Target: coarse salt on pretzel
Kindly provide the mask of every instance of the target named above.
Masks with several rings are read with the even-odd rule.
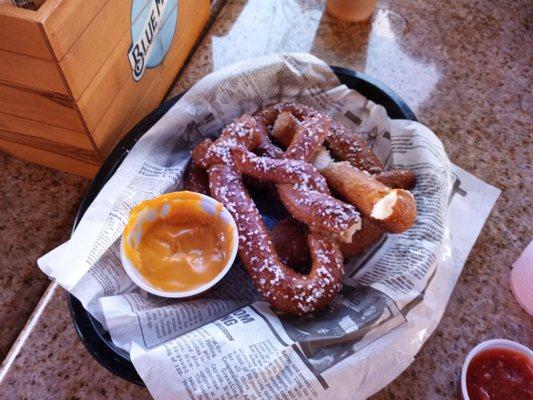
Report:
[[[369,146],[356,135],[341,124],[336,122],[331,122],[331,130],[326,138],[330,151],[326,150],[323,146],[318,147],[313,154],[313,163],[326,178],[328,184],[348,202],[357,206],[364,216],[386,231],[392,233],[400,233],[411,227],[416,217],[416,204],[411,193],[402,189],[391,189],[386,184],[396,183],[402,186],[408,186],[414,183],[414,175],[409,171],[382,171],[383,166],[381,162]],[[302,122],[298,120],[302,115],[311,113],[310,107],[302,105],[298,107],[291,103],[281,103],[264,107],[256,113],[263,118],[263,130],[268,132],[283,145],[288,145],[287,151],[295,141]],[[337,162],[332,159],[330,152],[336,155],[339,159],[347,161]]]
[[[373,174],[376,179],[388,187],[409,190],[415,185],[415,176],[410,170],[397,170],[383,171],[383,165],[381,161],[369,146],[355,133],[342,124],[331,120],[331,128],[326,140],[326,145],[337,160],[350,162],[351,166]],[[308,114],[310,107],[304,106],[300,109],[293,105],[288,107],[281,104],[267,105],[259,110],[253,115],[258,115],[263,118],[262,132],[266,135],[268,134],[284,147],[289,147],[300,122],[292,113],[297,108],[295,115],[301,118],[304,111]],[[339,245],[344,258],[348,258],[359,254],[369,248],[381,238],[385,232],[383,228],[374,223],[368,218],[363,215],[361,226],[352,237],[350,243],[340,241]],[[295,254],[302,254],[305,250],[305,246],[296,246],[302,241],[297,239],[298,230],[291,226],[291,221],[286,221],[285,225],[276,233],[278,242],[282,242],[282,235],[285,234],[292,244],[292,247],[280,246],[278,251],[285,257],[291,257]],[[315,154],[315,161],[320,167],[320,160],[323,156],[325,148],[321,148]],[[348,177],[335,181],[327,182],[335,189],[334,184],[339,184]],[[325,152],[328,157],[325,166],[332,161],[329,153]],[[290,254],[285,254],[287,249],[291,249]]]
[[[336,122],[332,122],[331,127],[331,132],[326,139],[327,148],[335,159],[348,162],[355,167],[361,170],[366,171],[372,174],[379,174],[383,169],[383,164],[369,145],[365,142],[357,135],[343,124]]]
[[[381,173],[383,166],[381,161],[374,152],[359,136],[355,134],[342,124],[335,121],[330,121],[330,131],[325,140],[327,147],[333,156],[338,160],[343,161],[347,161],[354,166],[373,174]],[[292,106],[285,111],[279,113],[276,119],[272,121],[273,112],[269,108],[279,109],[283,105],[272,105],[261,108],[263,114],[270,116],[264,119],[265,126],[268,122],[268,128],[263,128],[275,139],[283,146],[288,147],[291,143],[300,122],[291,112],[294,106]],[[307,112],[310,107],[301,105]],[[303,114],[301,110],[298,115]]]
[[[384,171],[382,162],[377,156],[369,145],[362,140],[358,135],[339,122],[331,121],[330,125],[331,129],[325,140],[327,145],[327,149],[336,160],[341,161],[347,161],[353,166],[361,170],[373,174],[375,178],[390,187],[398,187],[404,189],[409,189],[413,187],[415,183],[415,178],[413,173],[408,170],[394,170]],[[264,119],[264,125],[262,130],[271,136],[283,146],[288,147],[291,143],[300,121],[292,115],[290,111],[284,111],[277,114],[277,118],[272,122],[272,117],[274,114],[271,109],[281,109],[281,104],[276,104],[261,108],[260,111],[270,117]],[[315,152],[315,159],[326,148],[322,147]],[[307,109],[311,107],[301,105]],[[289,109],[295,108],[292,105]]]
[[[273,159],[265,157],[259,157],[244,149],[238,147],[231,150],[237,168],[245,174],[257,179],[265,180],[277,183],[278,193],[282,202],[293,217],[309,226],[310,230],[330,236],[342,242],[349,242],[354,232],[360,229],[360,219],[357,212],[352,206],[332,197],[330,193],[325,179],[313,166],[303,161],[287,159]]]
[[[262,137],[255,120],[248,116],[243,116],[227,127],[215,142],[203,141],[193,152],[193,159],[196,165],[208,169],[211,195],[223,204],[230,211],[236,222],[240,234],[239,247],[239,254],[254,284],[268,301],[276,308],[294,314],[304,314],[324,307],[341,289],[343,276],[343,263],[342,256],[335,241],[313,232],[306,237],[311,254],[312,264],[310,274],[304,275],[297,273],[282,263],[273,246],[258,210],[243,184],[241,173],[237,170],[231,151],[237,148],[252,150],[261,143]],[[309,153],[312,149],[307,145],[315,139],[307,141],[300,138],[303,147],[293,153],[301,155]],[[292,184],[280,184],[279,186],[292,186]],[[302,133],[310,134],[309,130]]]

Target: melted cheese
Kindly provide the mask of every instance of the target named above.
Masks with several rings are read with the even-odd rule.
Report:
[[[212,216],[202,208],[200,195],[189,192],[181,192],[180,198],[172,198],[173,193],[143,202],[133,210],[124,234],[135,237],[140,235],[140,240],[127,240],[124,250],[128,258],[148,282],[158,289],[171,292],[192,290],[213,280],[224,268],[231,257],[233,228],[220,217],[221,205]],[[149,218],[141,224],[141,233],[131,232],[135,225],[135,218],[146,208],[156,211],[154,218]]]

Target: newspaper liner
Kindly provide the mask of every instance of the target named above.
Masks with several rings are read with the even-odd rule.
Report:
[[[450,163],[440,141],[429,129],[413,121],[388,119],[385,109],[342,85],[327,65],[310,54],[278,54],[238,63],[208,75],[191,88],[174,107],[139,140],[89,208],[69,241],[41,258],[38,263],[42,270],[80,300],[84,306],[110,333],[114,344],[129,352],[133,364],[155,399],[227,399],[234,398],[363,399],[384,387],[406,368],[437,325],[468,254],[500,192]],[[223,127],[235,118],[264,104],[284,99],[294,99],[326,111],[364,136],[388,168],[409,168],[418,176],[414,192],[419,214],[415,226],[401,235],[389,235],[364,255],[347,261],[345,286],[328,310],[303,317],[282,315],[260,300],[241,265],[236,263],[227,277],[212,291],[203,297],[185,302],[154,297],[136,287],[121,268],[118,243],[130,209],[139,201],[182,188],[182,176],[190,157],[190,151],[201,139],[218,135]],[[270,226],[276,218],[275,212],[264,217]]]

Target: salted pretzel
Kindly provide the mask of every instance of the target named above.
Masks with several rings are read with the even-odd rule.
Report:
[[[296,179],[290,172],[290,168],[300,168],[303,172],[302,180],[295,183],[282,182],[277,185],[280,197],[287,210],[307,210],[307,216],[312,215],[321,220],[310,224],[310,232],[307,237],[312,263],[310,272],[306,275],[299,274],[282,263],[271,242],[269,234],[255,205],[244,185],[236,160],[240,158],[240,167],[247,165],[242,160],[242,155],[249,156],[247,152],[256,149],[266,141],[256,120],[249,116],[243,116],[228,126],[216,141],[206,140],[196,147],[192,154],[195,165],[208,170],[211,195],[225,206],[235,219],[239,232],[239,255],[249,274],[253,283],[271,305],[280,310],[295,314],[304,314],[324,307],[341,289],[343,276],[343,260],[336,241],[318,232],[325,228],[346,226],[348,231],[359,225],[360,220],[355,208],[331,197],[323,179],[313,168],[303,162],[314,154],[316,147],[320,146],[329,128],[327,119],[317,114],[302,123],[290,147],[285,153],[287,180]],[[331,213],[320,215],[314,202],[319,198]],[[261,161],[266,159],[252,155]],[[281,164],[276,164],[275,168],[282,168]]]
[[[292,119],[295,123],[286,126],[286,130],[290,130],[290,138],[289,143],[285,143],[286,150],[284,154],[285,158],[304,160],[311,161],[315,152],[320,149],[322,144],[330,132],[331,122],[329,118],[324,114],[313,108],[303,104],[294,102],[284,102],[280,103],[272,104],[260,108],[252,115],[257,122],[257,126],[262,136],[267,138],[271,132],[272,128],[277,121],[279,125],[284,125],[278,117],[285,116]],[[270,157],[278,158],[277,151],[272,151],[267,154]],[[310,128],[316,133],[310,134],[308,131]],[[271,150],[274,146],[268,146]]]
[[[330,126],[331,130],[326,139],[329,151],[322,147],[316,147],[313,163],[325,177],[329,185],[348,202],[357,206],[361,213],[374,224],[391,233],[401,233],[412,226],[416,217],[416,204],[411,193],[403,189],[392,189],[386,183],[402,180],[402,185],[408,185],[415,179],[410,171],[394,171],[384,172],[382,163],[369,146],[356,135],[340,123],[332,122]],[[311,107],[294,103],[280,103],[263,107],[253,115],[262,122],[262,129],[271,135],[283,145],[290,147],[295,139],[295,134],[300,128],[300,118],[313,112]],[[330,154],[336,155],[341,162],[334,161]]]
[[[327,151],[323,151],[315,158],[314,163],[327,180],[329,185],[346,200],[357,207],[364,216],[387,232],[394,233],[400,233],[410,228],[414,223],[416,216],[416,204],[413,196],[409,191],[402,189],[393,189],[387,186],[369,174],[353,166],[348,161],[334,162]]]
[[[350,242],[352,236],[360,227],[360,218],[357,212],[352,206],[331,197],[326,180],[311,164],[299,160],[283,159],[273,159],[266,157],[259,157],[247,150],[238,147],[231,150],[237,169],[243,173],[256,179],[277,183],[278,195],[287,210],[293,217],[309,226],[310,230],[336,239],[342,242]]]
[[[255,128],[257,132],[253,150],[261,148],[264,154],[266,148],[271,156],[262,160],[262,164],[254,168],[249,168],[246,174],[256,178],[282,184],[278,186],[278,194],[282,202],[292,216],[310,227],[312,231],[330,236],[342,242],[349,242],[354,232],[360,228],[360,218],[354,207],[332,197],[325,181],[317,170],[306,164],[312,170],[301,171],[292,177],[298,177],[300,181],[284,181],[282,170],[297,168],[296,165],[305,161],[310,161],[315,153],[321,146],[329,131],[329,119],[326,115],[306,106],[296,103],[280,103],[278,107],[274,106],[269,110],[275,110],[268,114],[254,117]],[[267,127],[270,122],[275,119],[278,112],[289,110],[303,119],[293,134],[293,141],[283,154],[284,161],[276,161],[270,157],[279,157],[281,150],[269,143]],[[260,176],[255,176],[264,166],[277,169]],[[310,180],[321,183],[320,187],[309,187]],[[229,143],[228,150],[236,148]],[[252,161],[251,155],[247,160]],[[198,149],[204,151],[201,147],[202,143]]]
[[[370,147],[356,134],[341,123],[331,121],[330,132],[326,138],[325,145],[329,151],[337,160],[346,161],[352,166],[373,175],[378,181],[392,189],[411,189],[415,183],[415,178],[412,172],[407,170],[399,170],[383,171],[383,165],[380,160]],[[263,124],[262,129],[284,147],[288,147],[291,143],[295,132],[300,122],[297,117],[310,112],[310,107],[291,103],[289,105],[277,104],[265,106],[257,111],[254,115],[262,120]],[[349,243],[344,242],[338,243],[344,258],[349,258],[366,250],[379,240],[386,231],[369,218],[363,215],[361,229],[357,230]],[[284,226],[276,232],[277,241],[282,242],[281,236],[286,234],[286,240],[293,246],[280,246],[279,251],[285,257],[290,258],[305,251],[305,246],[301,245],[302,241],[296,237],[297,229],[289,226],[292,221],[285,221]],[[338,190],[341,184],[351,181],[346,177],[339,174],[335,180],[328,182],[334,190]],[[324,148],[317,150],[318,155],[323,152]],[[327,165],[332,160],[328,159]],[[335,170],[331,172],[335,176]]]
[[[356,135],[345,126],[335,121],[331,121],[330,126],[330,132],[327,136],[325,142],[327,148],[336,159],[342,161],[346,161],[355,167],[373,174],[377,174],[381,173],[383,169],[383,165],[381,161],[374,152],[360,137]],[[277,117],[274,121],[265,118],[263,122],[270,124],[264,129],[269,130],[270,135],[284,147],[288,147],[292,141],[294,133],[299,125],[299,121],[290,110],[279,112]],[[273,115],[271,109],[276,109],[282,107],[279,105],[272,105],[261,108],[257,113],[260,115]],[[309,106],[299,105],[305,109],[309,109]]]
[[[390,187],[408,189],[414,187],[415,179],[413,173],[408,170],[398,170],[384,171],[382,162],[369,145],[356,134],[344,125],[335,121],[330,121],[330,131],[325,140],[325,145],[335,160],[349,162],[352,166],[372,174],[377,180]],[[291,143],[299,123],[297,116],[303,116],[312,112],[312,107],[291,102],[274,104],[263,107],[254,113],[254,117],[260,121],[262,132],[271,136],[284,147],[288,147]],[[272,151],[270,157],[276,157],[277,151]],[[318,153],[324,148],[317,148]]]

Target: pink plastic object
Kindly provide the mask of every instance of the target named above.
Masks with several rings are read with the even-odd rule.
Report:
[[[518,259],[514,262],[510,277],[512,291],[515,297],[520,304],[529,314],[533,316],[533,240],[527,247]]]

